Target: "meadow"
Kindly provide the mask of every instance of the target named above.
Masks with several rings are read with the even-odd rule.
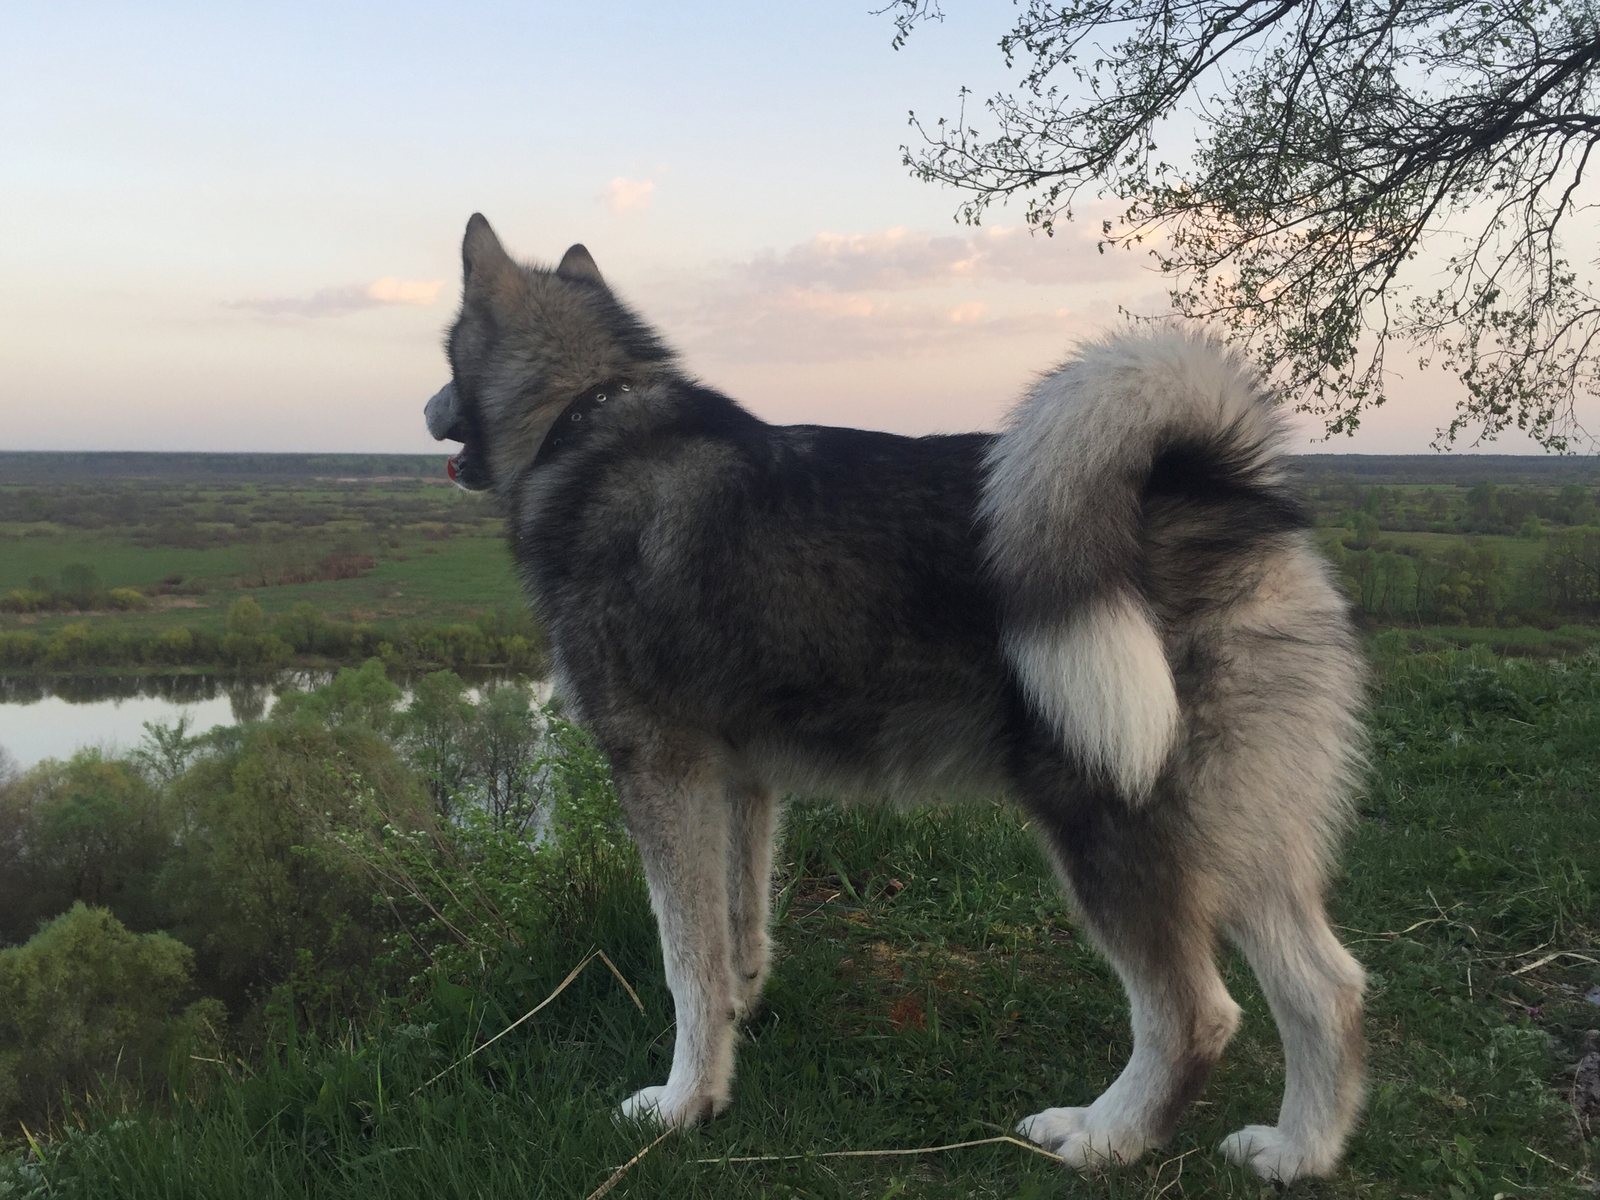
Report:
[[[492,500],[449,487],[435,456],[44,454],[0,453],[0,670],[90,673],[354,665],[377,653],[393,666],[539,668],[544,646],[517,586]],[[1319,543],[1334,563],[1368,627],[1406,627],[1422,646],[1490,645],[1506,653],[1569,653],[1595,643],[1600,621],[1600,468],[1593,459],[1528,459],[1488,456],[1372,458],[1330,455],[1298,460]],[[243,598],[253,614],[230,625],[229,614]],[[254,643],[224,643],[242,627]]]
[[[498,517],[487,500],[455,490],[436,469],[433,475],[253,476],[242,468],[234,475],[84,478],[79,471],[40,481],[16,468],[8,482],[0,459],[0,669],[76,671],[206,669],[361,662],[386,642],[397,660],[431,665],[534,665],[539,638],[511,571]],[[231,608],[244,597],[262,611],[261,632],[271,631],[294,609],[301,627],[311,618],[337,635],[318,638],[282,630],[283,654],[230,655],[223,648]],[[69,627],[90,646],[50,655],[51,644]],[[512,663],[499,639],[519,635],[533,647]],[[421,465],[375,459],[379,469]]]

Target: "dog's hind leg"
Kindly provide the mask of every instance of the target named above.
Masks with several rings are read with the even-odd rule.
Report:
[[[1292,879],[1264,883],[1265,896],[1247,915],[1230,923],[1229,935],[1244,953],[1257,976],[1277,1024],[1285,1053],[1286,1087],[1277,1126],[1249,1126],[1227,1137],[1220,1148],[1227,1157],[1271,1180],[1290,1182],[1304,1175],[1326,1175],[1335,1168],[1362,1106],[1364,1050],[1362,1027],[1364,973],[1332,933],[1315,889],[1294,889]]]
[[[774,791],[755,783],[730,783],[727,789],[730,828],[728,868],[728,893],[732,966],[735,979],[735,1005],[741,1017],[755,1008],[768,973],[771,946],[769,929],[772,868],[779,808]]]
[[[1224,892],[1220,923],[1253,968],[1278,1026],[1285,1056],[1286,1086],[1277,1126],[1250,1126],[1231,1135],[1220,1146],[1226,1156],[1274,1181],[1332,1173],[1360,1113],[1363,1094],[1363,970],[1335,937],[1325,916],[1324,899],[1334,845],[1348,820],[1352,777],[1358,768],[1360,667],[1342,618],[1342,600],[1327,583],[1321,563],[1306,551],[1268,563],[1251,604],[1240,607],[1256,623],[1215,627],[1196,640],[1191,657],[1191,736],[1184,772],[1205,861]]]
[[[1185,1108],[1200,1092],[1238,1024],[1239,1010],[1229,995],[1214,962],[1215,924],[1204,874],[1184,862],[1182,820],[1158,799],[1137,811],[1114,795],[1087,794],[1068,800],[1029,804],[1089,934],[1117,971],[1130,1000],[1133,1048],[1129,1063],[1109,1088],[1086,1108],[1050,1108],[1019,1123],[1019,1132],[1080,1168],[1130,1161],[1168,1138]]]
[[[627,765],[617,772],[619,794],[630,832],[638,845],[661,938],[666,978],[675,1003],[676,1031],[672,1063],[666,1085],[642,1088],[620,1106],[622,1118],[656,1120],[667,1126],[687,1127],[713,1116],[728,1104],[732,1079],[737,990],[731,964],[728,886],[729,811],[722,774],[714,753],[686,749],[676,753],[657,747],[651,754],[612,755]]]

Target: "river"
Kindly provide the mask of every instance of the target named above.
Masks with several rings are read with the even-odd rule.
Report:
[[[0,746],[22,770],[48,758],[65,759],[82,747],[99,747],[109,755],[130,752],[145,735],[144,723],[172,723],[187,715],[191,735],[206,732],[214,727],[259,719],[269,713],[278,689],[289,686],[304,688],[319,686],[332,678],[332,671],[294,670],[244,676],[204,675],[98,676],[0,676]],[[490,682],[500,676],[487,674],[467,677],[475,685]],[[535,684],[538,700],[548,699],[548,686]],[[406,679],[397,682],[410,694]]]

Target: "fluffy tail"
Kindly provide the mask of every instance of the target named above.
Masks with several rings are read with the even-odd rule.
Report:
[[[1207,573],[1264,539],[1308,523],[1286,479],[1280,423],[1258,378],[1240,359],[1214,342],[1170,330],[1153,330],[1089,343],[1024,398],[990,452],[982,505],[987,561],[1001,596],[1004,650],[1030,701],[1089,768],[1107,776],[1131,805],[1141,803],[1160,776],[1179,732],[1179,705],[1153,598],[1180,599],[1185,580],[1153,578],[1150,550],[1164,536]],[[1160,572],[1170,571],[1174,557],[1167,552]]]

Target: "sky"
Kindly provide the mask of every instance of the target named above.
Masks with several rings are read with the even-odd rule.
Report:
[[[1166,289],[1141,255],[1096,250],[1099,208],[1091,202],[1051,240],[1028,234],[1017,210],[998,209],[977,229],[954,222],[960,195],[914,180],[900,162],[909,109],[929,118],[953,113],[962,85],[983,97],[1011,83],[995,44],[1016,12],[1005,0],[959,0],[897,52],[882,3],[396,3],[6,4],[0,12],[0,449],[431,452],[420,406],[448,377],[440,342],[459,299],[459,242],[468,215],[482,210],[516,257],[553,264],[571,242],[585,243],[614,289],[662,331],[692,373],[772,421],[847,424],[913,434],[996,427],[1030,381],[1064,356],[1074,340],[1117,324],[1119,310],[1163,312]],[[1356,437],[1322,443],[1310,418],[1295,427],[1301,452],[1424,453],[1449,414],[1451,392],[1442,380],[1399,379],[1392,404],[1369,417]],[[1478,449],[1527,453],[1533,445],[1508,436]]]

